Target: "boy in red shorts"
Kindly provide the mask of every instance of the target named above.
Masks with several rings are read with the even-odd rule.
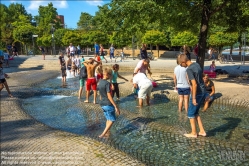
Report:
[[[97,93],[96,88],[97,90],[97,82],[94,76],[95,69],[99,64],[100,66],[100,62],[97,61],[92,58],[89,58],[89,60],[83,62],[87,69],[87,73],[86,90],[86,100],[83,102],[87,103],[89,102],[89,98],[91,87],[94,93],[94,99],[93,103],[96,104],[96,99]],[[95,62],[97,63],[94,63]]]

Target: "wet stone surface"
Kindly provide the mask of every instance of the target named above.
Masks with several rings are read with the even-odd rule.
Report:
[[[236,164],[241,165],[249,165],[249,142],[248,138],[249,128],[249,116],[248,111],[249,109],[247,105],[238,105],[238,103],[229,103],[224,100],[218,99],[213,103],[208,112],[200,112],[208,137],[199,137],[195,139],[184,138],[183,134],[190,131],[189,121],[185,112],[177,113],[177,98],[156,92],[152,93],[152,105],[141,109],[136,107],[137,102],[130,93],[130,87],[124,87],[120,86],[122,98],[118,103],[121,113],[111,130],[111,136],[107,139],[99,139],[98,137],[105,127],[105,118],[99,105],[95,105],[90,103],[84,103],[84,97],[80,100],[77,99],[78,83],[78,77],[68,79],[67,86],[62,86],[59,78],[49,79],[41,84],[37,84],[30,89],[23,89],[21,97],[22,97],[21,106],[24,111],[38,121],[51,127],[57,129],[88,137],[112,146],[134,157],[148,165],[232,165]],[[92,95],[89,100],[92,101]]]

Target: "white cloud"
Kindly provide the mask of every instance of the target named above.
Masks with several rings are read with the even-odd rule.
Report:
[[[38,10],[38,9],[40,5],[45,6],[49,5],[47,4],[51,2],[47,1],[30,1],[30,4],[27,9],[30,10]],[[63,1],[58,0],[56,1],[50,1],[53,3],[53,7],[58,8],[56,9],[61,8],[67,8],[68,6],[68,5],[67,1],[63,0]]]
[[[90,1],[86,1],[89,5],[96,6],[102,6],[104,2],[100,0],[88,0]]]

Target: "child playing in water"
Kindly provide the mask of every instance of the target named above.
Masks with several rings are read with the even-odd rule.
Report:
[[[8,75],[3,72],[2,62],[0,60],[0,93],[1,91],[4,87],[5,87],[9,95],[9,97],[13,97],[9,89],[7,82],[5,78],[7,77],[8,79]]]
[[[99,137],[101,138],[110,136],[109,135],[110,129],[116,119],[115,112],[119,115],[120,114],[120,110],[119,109],[115,103],[111,95],[111,83],[106,80],[110,79],[112,76],[112,70],[109,68],[104,68],[103,73],[103,80],[102,78],[99,82],[99,91],[101,96],[100,105],[102,109],[107,120],[106,122],[106,126],[104,130],[100,136]]]
[[[119,66],[120,65],[117,64],[113,65],[112,78],[112,83],[114,87],[112,95],[113,98],[115,93],[116,93],[117,100],[119,100],[120,96],[119,93],[119,89],[118,85],[117,80],[118,77],[125,80],[125,81],[129,81],[128,80],[120,75],[119,76],[118,69],[119,71]]]

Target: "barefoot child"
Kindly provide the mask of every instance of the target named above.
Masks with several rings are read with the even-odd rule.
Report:
[[[189,67],[186,70],[188,78],[190,81],[192,87],[191,90],[191,96],[190,96],[188,112],[187,114],[190,121],[191,129],[192,129],[191,133],[187,134],[183,135],[187,137],[197,138],[197,135],[202,136],[206,136],[206,133],[203,126],[202,121],[198,113],[201,105],[205,98],[205,94],[206,92],[204,83],[202,77],[202,70],[199,64],[198,63],[194,63],[189,60],[185,54],[180,54],[178,57],[178,61],[180,66],[185,67]],[[196,128],[196,124],[198,124],[200,130],[198,134],[197,133]]]
[[[119,76],[118,69],[119,71],[119,66],[120,65],[116,64],[114,66],[113,64],[112,79],[112,83],[114,87],[113,94],[112,92],[112,97],[114,97],[115,92],[116,94],[117,99],[118,101],[120,96],[119,93],[119,89],[118,85],[117,80],[118,77],[125,80],[125,81],[129,81],[128,80],[120,75]]]
[[[13,97],[9,89],[7,82],[5,78],[9,76],[3,72],[2,62],[0,60],[0,93],[1,91],[4,87],[5,87],[9,95],[9,97]]]
[[[99,90],[101,97],[100,105],[103,110],[105,116],[107,120],[106,122],[106,126],[103,132],[99,137],[101,138],[104,137],[108,137],[110,129],[116,119],[115,112],[119,115],[120,114],[120,110],[119,109],[115,103],[112,97],[111,92],[111,83],[106,80],[111,79],[112,75],[112,70],[109,68],[104,68],[103,73],[103,80],[102,78],[99,82]]]

